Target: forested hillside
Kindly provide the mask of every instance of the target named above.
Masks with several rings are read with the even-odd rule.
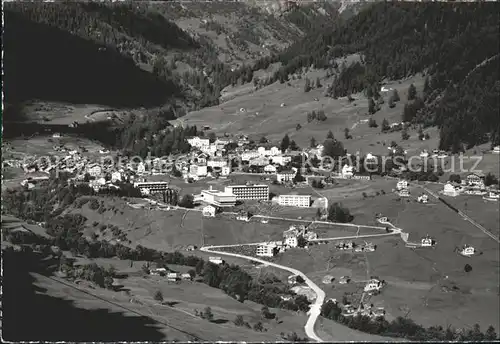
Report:
[[[162,2],[157,3],[139,2],[130,3],[60,2],[54,3],[10,2],[5,4],[6,50],[6,85],[12,91],[7,94],[7,102],[34,98],[107,104],[115,106],[139,106],[132,99],[142,100],[142,93],[148,94],[142,105],[151,105],[152,94],[163,94],[156,102],[164,102],[173,96],[182,96],[182,102],[188,110],[217,104],[221,89],[230,84],[249,82],[253,77],[251,65],[255,59],[278,52],[304,35],[313,26],[328,20],[336,10],[330,5],[322,12],[305,8],[296,9],[285,16],[277,17],[265,13],[244,3],[219,4],[215,3],[181,5],[176,3]],[[152,84],[146,84],[133,75],[143,75],[137,66],[158,78]],[[107,98],[109,92],[121,95],[128,93],[134,95],[123,104]],[[110,55],[127,65],[128,71],[121,66],[111,67],[104,62]],[[90,96],[82,91],[93,87],[99,96]],[[54,82],[49,84],[40,82],[55,76]],[[144,75],[149,80],[155,80],[153,76]],[[159,82],[163,85],[152,87]],[[32,78],[39,80],[33,84]]]
[[[411,121],[429,126],[438,125],[441,129],[441,148],[460,151],[465,143],[465,148],[490,141],[498,145],[499,103],[498,55],[499,51],[499,13],[500,7],[498,3],[474,3],[460,4],[438,3],[381,2],[373,5],[343,23],[337,22],[333,30],[307,36],[281,54],[278,59],[283,65],[273,78],[282,80],[300,68],[313,65],[319,68],[340,69],[340,75],[330,88],[330,94],[335,97],[345,96],[381,82],[385,78],[400,79],[419,72],[426,72],[429,77],[425,98],[426,106],[412,115]],[[335,66],[333,58],[357,52],[364,53],[364,66]]]
[[[119,107],[153,106],[162,104],[179,92],[176,87],[170,80],[162,80],[149,73],[138,68],[130,58],[125,57],[115,50],[78,37],[54,27],[36,23],[15,12],[5,11],[5,21],[9,23],[4,27],[4,72],[5,98],[7,103],[15,103],[34,98],[49,101],[62,101],[76,103],[96,103]]]

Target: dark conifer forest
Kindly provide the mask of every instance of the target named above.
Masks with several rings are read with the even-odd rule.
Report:
[[[282,79],[299,68],[312,65],[318,68],[332,68],[334,58],[354,53],[363,53],[365,65],[354,64],[343,70],[330,89],[332,96],[346,96],[385,79],[401,79],[419,72],[425,72],[430,80],[426,100],[426,106],[416,113],[412,121],[427,126],[439,125],[441,135],[440,148],[457,151],[487,142],[498,145],[500,80],[499,75],[499,19],[500,7],[498,3],[442,3],[378,2],[345,22],[332,23],[331,30],[311,34],[295,44],[277,58],[284,65],[276,74],[274,80]]]

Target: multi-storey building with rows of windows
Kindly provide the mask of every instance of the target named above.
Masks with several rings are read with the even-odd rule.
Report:
[[[233,185],[225,187],[225,193],[231,193],[235,195],[237,200],[269,200],[269,186],[264,184],[260,185],[254,185],[249,184],[245,185]]]

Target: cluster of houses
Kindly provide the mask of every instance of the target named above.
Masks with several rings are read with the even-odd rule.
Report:
[[[396,187],[397,194],[401,197],[409,197],[410,195],[409,188],[409,184],[407,180],[401,180],[397,182]]]
[[[451,197],[455,197],[462,194],[483,196],[485,200],[497,201],[500,197],[500,193],[498,189],[494,189],[490,187],[486,187],[484,182],[485,176],[482,172],[475,172],[477,173],[472,173],[466,176],[466,178],[461,180],[460,183],[456,182],[448,181],[444,186],[442,192],[443,195]]]
[[[149,270],[149,274],[153,276],[158,276],[165,277],[168,282],[190,281],[194,280],[191,274],[187,273],[170,272],[168,269],[161,267],[160,268],[156,268],[152,269]]]
[[[423,150],[420,154],[420,157],[424,159],[426,159],[430,157],[433,158],[444,159],[448,157],[448,155],[446,152],[446,151],[434,149],[431,155],[427,150]]]
[[[283,240],[279,241],[273,241],[261,244],[256,247],[256,256],[267,257],[273,257],[277,254],[286,251],[287,249],[294,248],[299,246],[299,237],[303,238],[306,243],[310,241],[318,238],[317,233],[314,232],[307,229],[307,227],[303,225],[297,226],[293,225],[283,232]]]

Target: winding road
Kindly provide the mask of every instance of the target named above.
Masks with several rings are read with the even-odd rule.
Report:
[[[217,250],[217,248],[233,247],[242,246],[241,244],[234,244],[232,245],[222,245],[201,247],[200,250],[206,252],[214,253],[245,259],[288,271],[303,278],[305,282],[316,294],[315,302],[312,304],[308,313],[309,317],[304,328],[307,336],[311,339],[317,342],[324,342],[315,332],[314,328],[317,320],[321,313],[321,308],[325,300],[325,292],[302,272],[296,269],[257,258],[244,255]],[[402,230],[387,222],[383,222],[393,227],[393,232],[389,233],[370,235],[338,237],[334,238],[326,238],[311,240],[312,241],[319,241],[342,240],[366,238],[373,237],[395,235],[400,234]],[[256,246],[264,243],[250,243],[244,245],[249,245]]]
[[[217,251],[216,249],[227,245],[222,246],[207,246],[200,248],[201,251],[214,253],[236,257],[264,264],[288,271],[303,278],[305,282],[317,295],[315,302],[312,304],[308,313],[309,317],[306,323],[305,328],[306,335],[311,339],[317,342],[323,342],[323,340],[315,333],[314,326],[321,312],[321,308],[325,299],[325,292],[305,275],[305,274],[298,270],[285,266],[273,263],[260,259],[243,255],[221,251]]]

